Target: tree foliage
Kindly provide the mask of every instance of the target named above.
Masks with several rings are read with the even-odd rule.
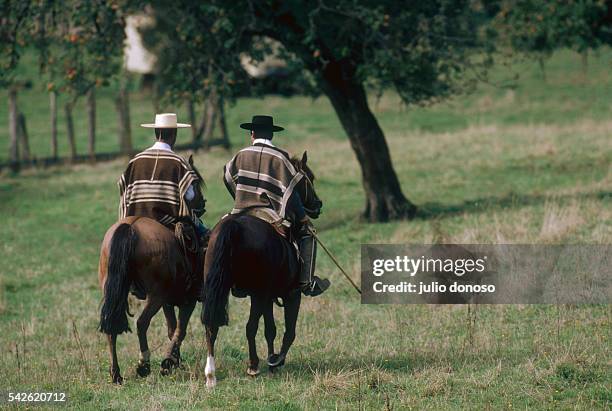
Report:
[[[30,39],[29,32],[30,34],[34,14],[30,2],[23,2],[7,0],[1,0],[0,7],[0,87],[5,88],[19,80],[19,74],[16,70],[21,54],[28,43]]]
[[[570,0],[544,1],[522,0],[508,0],[502,2],[500,11],[496,18],[496,22],[499,32],[504,34],[502,38],[516,51],[549,56],[554,50],[567,47],[581,53],[591,49],[596,49],[603,44],[612,44],[612,32],[609,7],[605,0]]]
[[[104,1],[84,2],[75,0],[70,2],[48,2],[39,17],[48,26],[43,29],[38,48],[41,56],[41,67],[49,73],[50,78],[49,89],[70,94],[76,97],[84,94],[92,87],[106,86],[121,69],[123,44],[125,38],[123,16],[119,11],[119,5]]]
[[[315,85],[322,70],[330,60],[350,63],[357,81],[381,90],[394,86],[406,103],[421,103],[462,91],[491,61],[486,55],[493,49],[478,18],[484,11],[479,4],[461,0],[446,0],[430,2],[363,1],[349,0],[335,2],[271,1],[212,1],[199,3],[181,0],[172,3],[161,1],[151,3],[158,21],[149,45],[156,45],[162,59],[160,65],[167,89],[180,98],[214,84],[229,96],[236,95],[242,80],[239,56],[246,54],[258,62],[271,51],[264,38],[274,39],[282,46],[277,52],[287,63],[293,73],[302,73],[304,84]],[[312,86],[308,92],[315,94],[321,90]]]
[[[124,34],[123,9],[126,5],[102,0],[86,1],[73,0],[63,1],[52,0],[30,1],[19,1],[3,0],[1,7],[3,14],[0,32],[2,46],[0,83],[5,86],[19,77],[17,68],[21,54],[27,49],[33,50],[39,55],[39,66],[41,73],[47,73],[50,79],[49,89],[72,94],[76,96],[83,94],[92,87],[104,85],[120,70],[121,66]]]

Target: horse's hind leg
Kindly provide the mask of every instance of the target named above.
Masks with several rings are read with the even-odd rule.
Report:
[[[206,382],[207,388],[213,388],[216,384],[215,368],[214,351],[214,347],[218,331],[218,327],[210,326],[205,326],[206,338],[208,355],[205,370]]]
[[[137,372],[139,376],[144,377],[150,374],[150,353],[147,340],[147,333],[152,317],[158,312],[162,305],[161,301],[150,296],[146,299],[146,302],[142,312],[137,321],[137,332],[139,340],[140,350],[140,357],[137,368]]]
[[[113,383],[118,384],[123,384],[123,379],[120,373],[120,369],[118,363],[116,348],[116,343],[117,335],[115,334],[111,335],[107,333],[107,339],[109,346],[109,351],[111,358],[111,364],[110,373]]]
[[[251,302],[250,313],[248,321],[246,325],[246,334],[249,352],[249,362],[247,370],[247,374],[251,376],[255,376],[259,374],[259,359],[257,354],[256,343],[255,339],[257,334],[260,318],[263,313],[264,303],[260,297],[251,296]]]
[[[163,304],[163,310],[165,317],[167,326],[168,340],[172,340],[176,330],[177,325],[177,321],[175,313],[174,306],[167,304]]]
[[[180,353],[180,347],[186,335],[188,323],[195,307],[196,301],[189,302],[179,307],[179,316],[178,323],[165,357],[161,364],[162,374],[166,375],[170,373],[172,369],[179,366],[181,360]]]
[[[273,360],[269,360],[269,366],[273,368],[284,365],[286,356],[295,339],[297,322],[301,300],[301,293],[297,291],[284,298],[284,307],[285,329],[283,340],[280,352]]]
[[[267,344],[268,352],[268,360],[275,354],[274,347],[274,343],[276,336],[277,329],[276,328],[273,311],[273,302],[271,299],[266,301],[263,309],[264,323],[265,336]]]

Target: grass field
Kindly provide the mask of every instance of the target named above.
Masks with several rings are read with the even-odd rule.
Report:
[[[252,379],[245,375],[247,351],[244,329],[249,305],[244,300],[230,299],[230,326],[221,330],[217,346],[218,387],[213,391],[206,390],[203,372],[203,329],[195,314],[183,347],[184,368],[168,378],[154,372],[145,380],[135,376],[138,346],[135,333],[119,337],[120,363],[126,382],[121,388],[109,384],[106,339],[96,331],[100,298],[96,275],[99,245],[106,228],[116,220],[117,192],[115,182],[125,166],[125,159],[106,163],[26,171],[17,177],[8,173],[0,177],[0,211],[3,216],[0,243],[0,388],[23,391],[65,391],[73,408],[162,409],[514,409],[610,409],[612,405],[612,359],[610,355],[610,306],[425,306],[365,306],[323,253],[319,258],[318,271],[334,281],[331,290],[317,299],[304,299],[296,340],[283,370]],[[569,51],[556,54],[548,64],[547,83],[542,82],[535,63],[524,63],[513,68],[522,74],[514,90],[482,86],[475,94],[426,108],[404,109],[391,93],[372,103],[388,139],[397,172],[407,196],[421,208],[416,220],[372,225],[358,220],[363,201],[358,166],[327,99],[267,97],[264,102],[246,98],[228,110],[228,123],[235,148],[246,144],[246,136],[236,125],[256,113],[269,112],[288,129],[275,140],[295,154],[307,148],[325,210],[317,224],[321,236],[356,280],[359,275],[360,243],[429,243],[438,238],[460,243],[610,243],[612,239],[612,51],[608,49],[591,58],[587,77],[582,76],[579,57]],[[231,153],[215,148],[194,158],[207,179],[208,212],[204,220],[212,226],[232,205],[221,181],[221,170]],[[33,153],[43,157],[49,153],[47,96],[36,88],[19,96],[28,119]],[[116,117],[109,94],[99,93],[99,148],[116,149]],[[153,118],[152,106],[145,95],[135,95],[132,104],[133,135],[139,148],[151,143],[150,132],[134,127]],[[162,314],[153,320],[149,333],[153,361],[159,364],[166,341]],[[81,150],[85,150],[85,118],[81,108],[75,122]],[[0,126],[0,161],[6,159],[6,123]],[[264,354],[263,331],[259,329],[260,357]],[[0,104],[0,118],[6,119],[6,103]],[[276,309],[278,323],[282,325],[282,313]],[[507,76],[500,68],[493,77]]]

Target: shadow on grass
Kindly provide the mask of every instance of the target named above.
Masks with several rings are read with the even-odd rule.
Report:
[[[498,197],[485,197],[474,200],[467,200],[458,204],[447,204],[432,202],[420,205],[415,218],[418,219],[429,219],[442,218],[455,215],[466,214],[475,214],[485,212],[489,212],[493,209],[515,209],[528,206],[543,204],[552,199],[564,201],[573,200],[604,200],[612,198],[612,191],[598,191],[596,192],[561,195],[539,194],[524,194],[510,193],[504,196]]]

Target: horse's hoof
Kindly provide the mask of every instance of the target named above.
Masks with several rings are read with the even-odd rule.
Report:
[[[214,376],[207,375],[206,378],[206,384],[207,388],[211,389],[215,387],[216,385],[216,377]]]
[[[250,367],[247,367],[247,375],[254,377],[260,374],[260,371],[258,367],[254,368]]]
[[[144,362],[146,363],[139,363],[137,368],[136,371],[139,377],[147,377],[150,373],[150,363],[148,362]]]
[[[172,369],[177,367],[177,364],[171,358],[167,358],[162,361],[161,366],[161,374],[164,376],[170,375],[172,373]]]
[[[111,367],[110,372],[111,379],[113,384],[122,385],[123,381],[123,379],[120,373],[120,372],[119,368],[118,368],[114,370]]]
[[[284,365],[286,356],[282,354],[271,354],[268,358],[267,362],[269,368],[273,369]]]

